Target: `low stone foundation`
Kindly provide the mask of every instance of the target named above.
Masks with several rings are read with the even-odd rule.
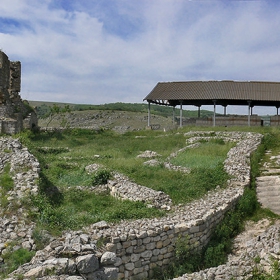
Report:
[[[172,212],[163,218],[145,219],[133,221],[125,221],[116,225],[103,222],[92,225],[77,232],[67,232],[57,239],[52,238],[51,243],[44,249],[36,252],[35,256],[30,263],[22,266],[12,274],[10,279],[16,279],[17,274],[24,275],[24,278],[72,280],[77,279],[100,279],[95,277],[104,277],[101,279],[151,279],[154,267],[164,267],[172,261],[175,253],[175,245],[178,238],[187,236],[190,244],[193,248],[200,248],[207,244],[212,233],[213,228],[222,220],[225,213],[234,206],[243,193],[245,186],[249,184],[250,166],[249,156],[261,141],[262,135],[253,133],[225,132],[216,133],[194,132],[186,135],[187,139],[187,146],[202,137],[215,137],[229,139],[237,143],[235,148],[228,153],[228,158],[225,164],[226,171],[233,176],[226,189],[218,188],[199,200],[186,205],[177,206],[172,208]],[[53,277],[48,276],[49,267],[57,274]],[[108,255],[108,261],[101,261],[104,254]],[[8,240],[1,239],[2,244]],[[98,243],[103,245],[97,248]]]

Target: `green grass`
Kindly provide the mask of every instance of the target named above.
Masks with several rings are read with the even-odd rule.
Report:
[[[218,141],[219,140],[212,140],[208,142],[202,142],[199,147],[188,149],[181,153],[175,158],[173,158],[171,162],[176,165],[187,167],[192,169],[195,168],[199,168],[214,169],[221,163],[225,160],[228,152],[235,144],[231,142],[226,143],[222,140]]]
[[[221,154],[225,155],[230,146],[222,142],[202,143],[203,152],[197,162],[201,161],[201,165],[193,166],[190,175],[166,169],[163,164],[155,167],[147,166],[142,164],[149,159],[137,158],[139,154],[147,150],[152,150],[161,155],[157,159],[162,163],[173,153],[186,146],[186,138],[183,133],[171,132],[167,135],[163,132],[151,131],[130,132],[123,135],[117,134],[110,131],[93,131],[76,129],[58,133],[22,133],[20,137],[38,159],[41,165],[40,184],[40,197],[31,200],[39,210],[39,214],[32,217],[50,229],[78,228],[101,220],[112,221],[118,221],[125,219],[148,218],[154,216],[162,216],[164,212],[154,209],[147,208],[144,203],[117,200],[109,195],[97,195],[90,192],[79,193],[82,198],[81,202],[77,199],[72,200],[74,193],[72,189],[78,186],[86,187],[106,182],[114,170],[129,177],[132,181],[155,190],[164,192],[170,196],[174,204],[189,202],[200,197],[218,185],[224,186],[228,176],[224,171],[221,161]],[[85,170],[86,165],[96,163],[102,166],[102,170],[89,175]],[[216,150],[216,154],[211,154],[212,163],[206,166],[202,154],[205,154],[205,149],[212,151]]]
[[[38,227],[46,226],[52,233],[57,234],[62,230],[69,228],[75,230],[80,229],[85,225],[95,223],[102,220],[109,222],[118,222],[122,220],[137,219],[153,217],[157,216],[158,217],[163,216],[165,212],[154,209],[149,209],[141,202],[122,201],[106,195],[97,195],[92,192],[78,190],[74,188],[71,188],[62,192],[62,200],[57,204],[41,195],[33,198],[33,206],[37,207],[38,212],[30,214],[37,220]]]
[[[1,174],[0,172],[0,204],[3,209],[4,209],[8,206],[9,202],[7,198],[7,195],[8,191],[12,190],[12,189],[14,186],[14,182],[11,176],[10,171],[10,164],[6,164],[3,170]]]
[[[2,276],[6,276],[11,272],[18,268],[21,265],[30,261],[31,259],[35,254],[35,252],[29,251],[27,249],[21,248],[19,249],[14,251],[12,250],[8,250],[4,255],[3,253],[2,257],[4,260],[5,264],[2,266],[0,266],[0,274],[2,274]]]
[[[101,195],[85,192],[86,196],[81,195],[86,208],[82,208],[78,199],[71,200],[73,187],[81,186],[87,187],[101,182],[99,180],[107,180],[114,170],[127,176],[133,181],[139,184],[168,194],[172,200],[174,204],[186,203],[199,198],[218,185],[224,187],[229,178],[223,168],[223,162],[229,149],[233,147],[234,143],[226,143],[220,139],[202,142],[200,147],[186,150],[171,160],[173,164],[184,166],[191,168],[191,172],[187,174],[166,169],[163,163],[171,154],[186,146],[186,138],[183,134],[189,130],[185,129],[167,133],[156,131],[144,131],[130,132],[122,135],[109,131],[95,131],[76,129],[63,132],[41,133],[23,133],[19,136],[28,148],[38,159],[41,165],[40,184],[40,199],[35,203],[39,210],[39,214],[35,218],[43,225],[50,228],[71,228],[75,229],[101,220],[111,221],[158,216],[162,216],[163,212],[158,210],[145,208],[145,204],[117,200],[105,194]],[[161,164],[154,167],[142,164],[149,159],[137,158],[137,155],[146,150],[153,150],[162,156],[157,157]],[[102,166],[102,172],[98,174],[87,174],[85,166],[96,163]],[[256,163],[261,159],[256,158]]]
[[[13,180],[10,174],[10,164],[6,164],[4,167],[3,171],[0,175],[0,185],[2,189],[2,191],[6,193],[7,192],[11,190],[13,188],[14,184]]]

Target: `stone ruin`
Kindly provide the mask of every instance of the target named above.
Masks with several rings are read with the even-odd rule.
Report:
[[[38,123],[37,116],[35,112],[30,106],[27,101],[22,100],[19,94],[21,87],[21,65],[20,61],[10,61],[8,57],[4,52],[0,51],[0,134],[14,134],[19,132],[25,129],[34,129],[38,127]]]

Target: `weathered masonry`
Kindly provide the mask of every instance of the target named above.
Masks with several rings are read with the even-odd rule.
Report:
[[[215,226],[222,220],[225,213],[232,208],[243,194],[244,189],[250,182],[250,154],[261,144],[262,135],[248,132],[214,132],[196,131],[185,134],[187,147],[190,148],[200,140],[208,141],[214,138],[237,142],[236,146],[231,149],[224,164],[225,170],[231,177],[226,188],[218,188],[210,192],[201,199],[187,204],[174,206],[171,212],[162,218],[142,219],[113,224],[109,224],[104,221],[91,225],[78,231],[67,231],[61,236],[52,240],[44,249],[37,251],[30,263],[22,266],[11,274],[9,280],[16,280],[18,275],[23,275],[24,279],[51,279],[49,273],[50,271],[61,280],[104,279],[118,279],[133,280],[152,279],[154,268],[164,268],[174,259],[176,243],[179,238],[187,238],[191,248],[201,248],[207,244]],[[32,167],[33,180],[28,180],[29,187],[23,189],[21,184],[17,184],[17,190],[10,195],[22,196],[24,191],[29,192],[31,187],[31,191],[36,193],[38,189],[36,185],[36,173],[40,170],[35,158],[26,156],[27,151],[16,142],[12,143],[1,140],[3,150],[9,145],[14,147],[13,153],[8,153],[9,158],[13,156],[14,164],[22,162],[17,154],[24,153],[24,158],[30,160],[28,166]],[[20,235],[22,228],[18,225],[14,231],[15,237],[23,236],[21,243],[26,245],[31,250],[35,243],[31,234]],[[252,258],[252,263],[249,263],[249,269],[253,270],[255,262]],[[2,237],[2,244],[8,243],[9,233],[7,238]],[[123,187],[111,181],[110,185],[119,188]],[[4,254],[5,246],[0,247],[0,253]],[[242,275],[251,271],[246,267],[246,271],[241,271]],[[1,224],[9,225],[4,218]],[[237,275],[230,277],[224,277],[218,279],[230,279]],[[27,172],[22,176],[18,176],[22,181]],[[135,189],[134,193],[136,197],[139,190]],[[218,268],[220,277],[222,271]],[[103,246],[96,247],[98,243]]]
[[[159,82],[148,95],[144,98],[148,103],[149,107],[148,112],[148,126],[150,126],[150,103],[161,105],[169,106],[173,107],[173,118],[176,105],[180,105],[180,128],[183,124],[182,111],[182,105],[193,105],[198,107],[198,117],[191,123],[198,125],[228,126],[233,125],[242,125],[255,126],[268,125],[275,126],[280,124],[280,117],[278,113],[280,106],[280,82],[243,81],[187,81],[183,82]],[[270,107],[276,107],[276,115],[268,119],[253,115],[253,108],[257,106]],[[241,106],[248,106],[248,116],[227,116],[226,111],[228,105]],[[200,119],[200,109],[202,105],[213,105],[214,110],[213,117],[205,119]],[[224,106],[224,116],[216,117],[216,106]]]
[[[0,51],[0,133],[13,134],[17,133],[21,131],[25,128],[35,128],[38,124],[37,117],[33,109],[29,106],[27,101],[23,102],[19,94],[21,87],[21,63],[18,61],[10,61],[8,57],[4,52]]]

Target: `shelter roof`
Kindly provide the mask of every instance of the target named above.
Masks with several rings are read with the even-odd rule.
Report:
[[[180,104],[185,105],[193,105],[197,106],[206,105],[211,105],[215,101],[217,105],[221,105],[225,106],[230,105],[246,105],[250,104],[250,106],[273,106],[280,107],[280,82],[243,81],[186,81],[184,82],[159,82],[153,89],[144,99],[149,102],[162,105],[175,106]]]

